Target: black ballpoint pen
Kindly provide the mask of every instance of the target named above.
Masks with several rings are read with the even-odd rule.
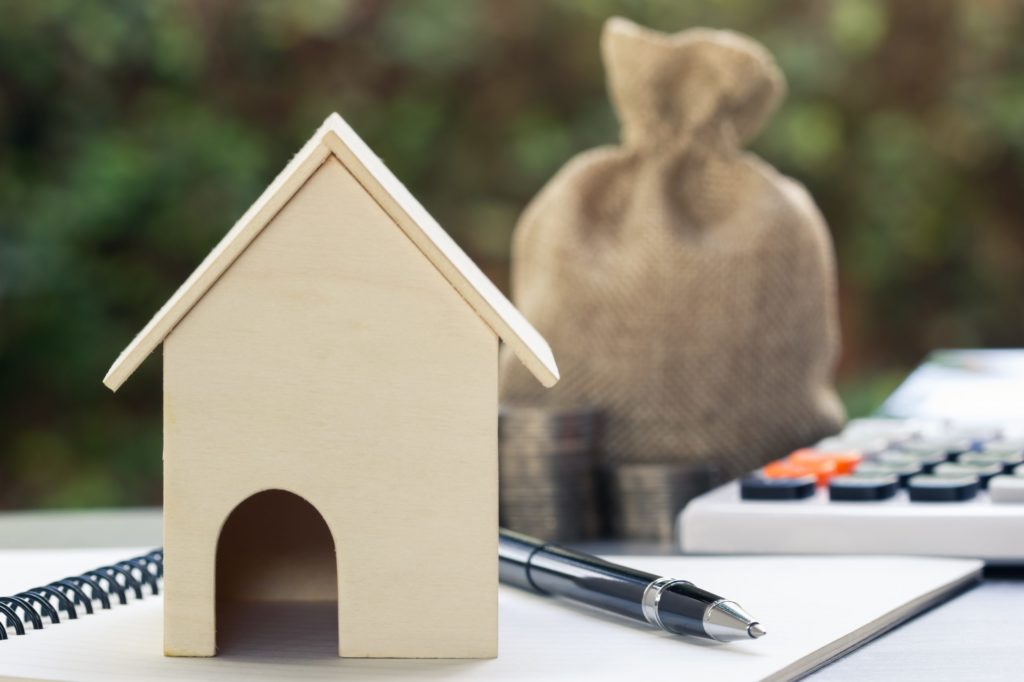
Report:
[[[724,642],[759,638],[765,634],[764,628],[737,604],[701,589],[687,581],[662,577],[609,562],[594,556],[577,552],[502,528],[499,537],[499,568],[501,582],[542,594],[566,599],[642,622],[672,633],[697,636]]]

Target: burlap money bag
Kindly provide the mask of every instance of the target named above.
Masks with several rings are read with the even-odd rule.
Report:
[[[564,406],[594,404],[607,410],[604,450],[608,463],[681,461],[714,464],[723,475],[734,476],[837,430],[844,414],[830,381],[838,350],[834,256],[826,224],[806,190],[740,147],[757,133],[784,94],[784,78],[765,49],[750,39],[732,32],[696,29],[669,36],[614,18],[605,25],[602,50],[610,93],[622,128],[622,144],[585,152],[569,161],[529,204],[515,229],[512,256],[513,297],[518,307],[551,343],[563,379],[553,389],[543,389],[512,360],[502,358],[502,396],[505,401]]]

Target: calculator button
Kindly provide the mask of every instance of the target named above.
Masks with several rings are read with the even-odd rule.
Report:
[[[913,464],[921,464],[921,457],[908,453],[896,450],[888,450],[877,455],[874,460],[880,463],[901,466]]]
[[[814,463],[825,461],[834,462],[836,474],[846,474],[851,472],[863,458],[860,452],[852,450],[824,450],[819,447],[796,450],[785,459],[790,462],[800,464],[807,462]]]
[[[741,498],[747,500],[796,500],[808,498],[814,495],[816,486],[816,478],[810,475],[782,478],[770,478],[755,472],[741,479]]]
[[[935,438],[924,438],[900,444],[899,449],[914,453],[933,453],[937,451],[942,452],[948,460],[962,453],[973,450],[976,444],[974,440],[968,438],[946,437],[937,437]]]
[[[937,464],[947,461],[948,457],[944,449],[932,447],[912,447],[902,446],[898,449],[878,454],[878,458],[891,457],[898,455],[909,456],[915,458],[926,472],[930,472]]]
[[[987,442],[998,440],[1003,436],[1003,429],[999,427],[969,426],[963,426],[961,427],[953,427],[947,430],[947,435],[952,438],[959,439],[970,442],[973,449],[977,449]]]
[[[899,485],[905,487],[910,478],[923,472],[921,464],[914,459],[909,462],[901,463],[870,461],[860,463],[851,475],[856,476],[873,477],[891,475],[897,475]]]
[[[845,426],[840,437],[847,439],[859,438],[882,437],[889,441],[901,441],[920,436],[929,430],[923,424],[913,420],[907,420],[887,418],[857,418],[849,421]]]
[[[971,464],[956,462],[956,463],[949,462],[940,464],[935,467],[933,472],[936,476],[947,477],[977,476],[981,488],[986,488],[989,481],[992,477],[1003,473],[1003,469],[1002,465],[998,463],[986,464]]]
[[[836,474],[836,467],[834,462],[826,460],[818,461],[793,462],[787,459],[782,459],[771,462],[763,467],[761,471],[762,475],[768,478],[798,478],[810,475],[815,477],[819,486],[827,485],[829,479]]]
[[[817,442],[813,447],[818,450],[827,451],[856,451],[865,454],[871,454],[886,449],[893,442],[883,437],[860,437],[832,436]]]
[[[896,493],[899,486],[897,477],[891,474],[870,477],[866,476],[844,476],[833,478],[829,484],[829,493],[831,501],[876,501],[892,498]]]
[[[1011,452],[1019,452],[1024,453],[1024,437],[1005,437],[1000,439],[988,442],[983,445],[981,449],[982,452],[998,452],[1002,453]]]
[[[1013,450],[1009,450],[1003,451],[986,449],[979,452],[964,453],[956,460],[960,463],[977,464],[984,464],[997,463],[1001,465],[1006,473],[1011,473],[1014,467],[1024,462],[1024,452]]]
[[[963,501],[975,498],[979,488],[978,478],[975,476],[947,477],[923,474],[911,478],[908,483],[909,500],[917,502],[930,502]]]
[[[993,503],[1024,503],[1024,476],[1010,475],[1000,475],[992,478],[989,482],[988,491],[990,498]]]

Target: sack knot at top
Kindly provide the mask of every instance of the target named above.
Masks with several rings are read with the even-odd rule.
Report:
[[[627,146],[640,147],[687,145],[707,134],[716,139],[724,135],[742,144],[756,135],[785,94],[785,80],[770,54],[759,43],[739,34],[723,30],[691,29],[672,35],[644,28],[628,20],[616,17],[606,21],[602,38],[602,51],[611,99],[623,128],[623,141]]]

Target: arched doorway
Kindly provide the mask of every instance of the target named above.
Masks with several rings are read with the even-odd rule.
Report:
[[[337,582],[335,545],[329,528],[316,508],[299,496],[283,490],[267,490],[247,498],[232,511],[221,530],[217,550],[216,597],[218,655],[255,654],[273,650],[300,657],[337,656]]]

